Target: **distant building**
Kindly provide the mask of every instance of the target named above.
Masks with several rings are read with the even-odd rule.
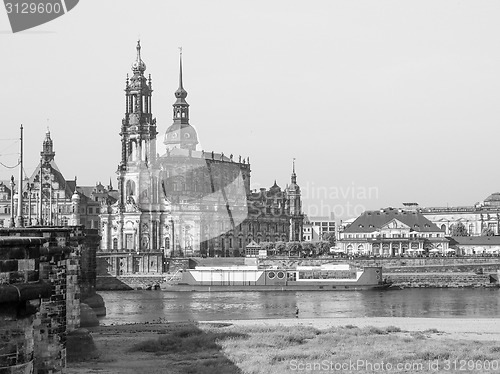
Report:
[[[339,246],[346,254],[359,255],[392,256],[409,255],[433,252],[445,254],[448,249],[448,241],[443,230],[439,228],[420,213],[416,211],[407,211],[400,209],[388,208],[377,211],[367,211],[357,218],[339,234]]]
[[[324,233],[336,233],[336,225],[333,212],[330,217],[326,216],[310,216],[306,215],[304,216],[303,237],[303,241],[314,242],[324,240]]]
[[[449,247],[455,250],[458,255],[500,255],[500,236],[467,236],[465,237],[450,237]]]
[[[474,236],[478,236],[482,234],[484,230],[489,229],[496,235],[500,235],[500,193],[497,192],[490,195],[483,201],[470,206],[440,207],[418,208],[419,211],[429,220],[445,231],[446,235],[451,235],[451,226],[455,224],[462,223],[465,227],[469,235]]]
[[[55,161],[55,153],[50,132],[48,130],[43,143],[40,162],[30,177],[24,180],[22,184],[23,202],[22,209],[25,227],[34,225],[49,226],[83,225],[87,228],[97,229],[100,225],[99,220],[100,207],[102,202],[113,198],[114,191],[111,185],[104,187],[100,182],[93,186],[77,186],[76,179],[70,180],[65,179]],[[17,212],[17,195],[19,188],[16,181],[0,181],[0,227],[9,227],[13,225]],[[12,192],[12,183],[14,183],[14,196]]]

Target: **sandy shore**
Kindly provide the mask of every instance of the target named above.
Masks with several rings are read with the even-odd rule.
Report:
[[[430,329],[436,329],[442,332],[441,337],[454,339],[489,340],[500,340],[500,319],[490,318],[417,318],[391,317],[356,317],[352,318],[346,317],[347,318],[286,319],[235,320],[215,321],[223,323],[230,323],[235,326],[244,326],[248,327],[257,326],[311,326],[320,329],[326,329],[337,326],[353,325],[359,327],[373,326],[382,328],[389,326],[395,326],[400,328],[405,331],[424,331]],[[214,321],[199,322],[202,323],[214,323]]]

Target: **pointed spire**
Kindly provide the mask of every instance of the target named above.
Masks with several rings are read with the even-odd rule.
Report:
[[[291,178],[291,182],[292,184],[296,184],[296,180],[295,165],[295,158],[293,158],[293,165]]]
[[[182,99],[183,102],[186,97],[187,97],[187,92],[183,87],[183,79],[182,72],[183,74],[182,63],[182,47],[179,47],[179,54],[180,52],[179,59],[179,87],[175,93],[176,98],[178,99]]]
[[[142,61],[140,52],[141,50],[140,39],[139,41],[138,39],[136,49],[137,51],[137,55],[136,60],[132,65],[132,71],[135,73],[133,74],[140,73],[142,74],[146,69],[146,66],[144,62]]]
[[[183,88],[182,73],[182,47],[179,47],[179,51],[180,55],[179,56],[180,60],[180,64],[179,81],[179,88]]]

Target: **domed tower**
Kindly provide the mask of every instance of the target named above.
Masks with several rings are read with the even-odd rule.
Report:
[[[293,168],[291,178],[291,183],[287,189],[287,197],[289,201],[290,227],[290,241],[302,241],[303,223],[303,215],[301,209],[301,192],[300,188],[297,183],[297,179],[295,171],[295,158],[293,161]]]
[[[76,182],[75,184],[75,190],[73,194],[71,199],[72,203],[72,212],[70,221],[70,225],[80,225],[80,196],[76,189]]]
[[[195,150],[198,143],[196,130],[189,124],[189,104],[186,102],[187,92],[183,87],[182,70],[182,50],[181,48],[180,57],[179,87],[175,93],[176,101],[173,105],[173,123],[167,130],[165,135],[164,142],[168,151],[172,150],[176,148],[191,150]]]
[[[129,79],[127,74],[125,93],[125,99],[126,109],[120,132],[122,147],[121,159],[118,170],[119,178],[120,203],[122,207],[126,198],[125,193],[126,180],[132,178],[138,185],[140,171],[145,170],[155,161],[156,155],[156,120],[152,114],[152,86],[151,75],[147,80],[144,74],[146,69],[146,65],[141,57],[141,46],[139,40],[136,47],[137,54],[136,59],[132,65],[133,76]]]

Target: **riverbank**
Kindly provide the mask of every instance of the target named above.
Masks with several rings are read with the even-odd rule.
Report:
[[[429,365],[439,365],[442,370],[447,363],[463,360],[481,361],[484,369],[469,372],[487,373],[483,365],[498,365],[500,346],[500,326],[498,319],[436,318],[357,318],[305,319],[241,320],[200,322],[142,324],[103,326],[90,329],[98,350],[89,361],[68,363],[67,373],[74,374],[106,373],[198,373],[208,374],[267,373],[284,373],[297,371],[305,365],[322,364],[342,364],[363,361],[364,365],[384,363],[414,365],[407,373],[425,373],[431,371]],[[350,371],[358,373],[374,372],[367,366]],[[324,368],[318,372],[330,372]],[[349,370],[335,370],[339,372],[349,372]]]
[[[320,265],[326,263],[348,262],[358,267],[375,266],[381,266],[384,277],[398,286],[409,288],[438,288],[487,287],[499,287],[500,257],[418,257],[414,258],[398,257],[396,258],[363,258],[341,259],[324,258],[312,259],[281,259],[283,258],[261,260],[260,265],[264,267],[277,267],[294,269],[297,265],[306,266]],[[195,266],[229,266],[244,265],[245,258],[182,258],[180,259],[172,259],[168,273],[131,273],[124,275],[111,275],[102,269],[98,273],[96,283],[96,290],[133,290],[150,289],[175,276],[179,277],[178,270]]]

